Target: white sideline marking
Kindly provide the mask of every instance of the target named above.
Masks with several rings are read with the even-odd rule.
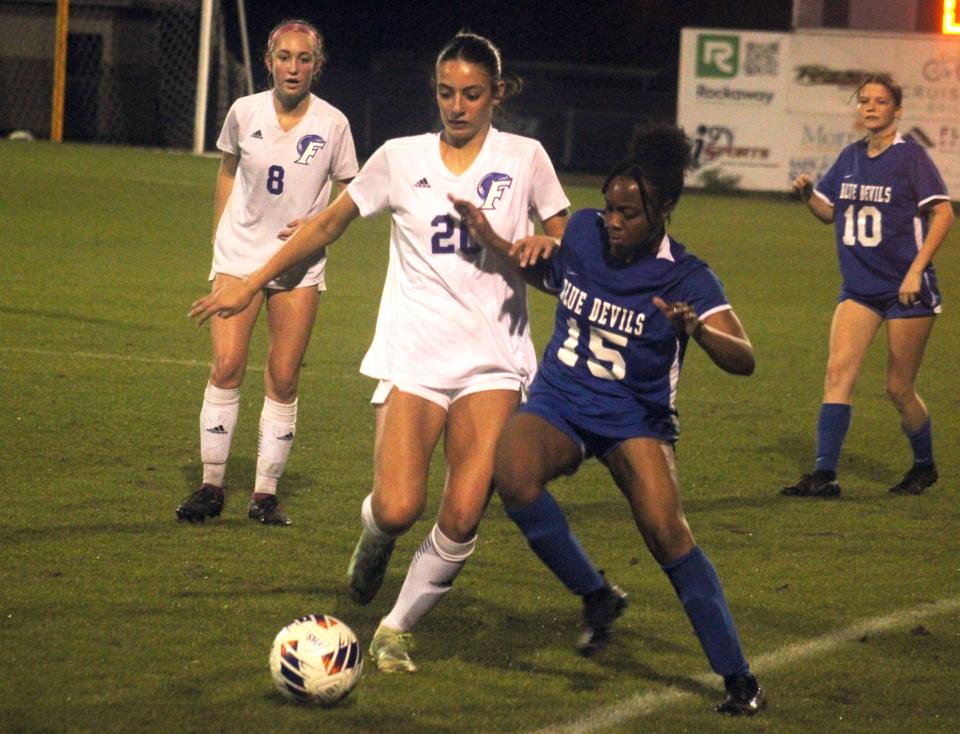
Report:
[[[820,637],[788,645],[776,651],[754,658],[750,668],[758,674],[781,667],[793,662],[827,652],[869,634],[874,634],[915,623],[927,618],[949,613],[960,609],[960,596],[903,610],[884,616],[866,620],[843,629]],[[633,696],[610,708],[603,709],[566,724],[552,725],[539,730],[533,734],[583,734],[614,727],[632,719],[651,714],[669,705],[694,696],[691,692],[674,687],[668,687],[661,690]],[[718,688],[719,677],[712,672],[692,677],[697,684]]]
[[[80,352],[62,352],[51,350],[15,347],[0,347],[0,351],[31,354],[69,359],[78,358],[98,359],[112,361],[138,362],[148,364],[167,364],[209,368],[210,361],[189,360],[158,357],[145,357],[129,355],[102,353]],[[259,370],[263,367],[248,366],[248,369]]]

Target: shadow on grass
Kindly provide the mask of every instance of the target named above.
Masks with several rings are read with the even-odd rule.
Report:
[[[256,473],[256,458],[247,456],[230,457],[227,469],[224,494],[226,502],[244,502],[253,489]],[[278,497],[297,497],[301,490],[317,487],[316,478],[294,470],[285,472],[279,483]],[[199,458],[195,461],[181,466],[180,471],[183,478],[183,492],[188,495],[202,484],[202,465]]]
[[[754,448],[753,451],[763,456],[764,461],[775,460],[777,456],[783,458],[782,466],[783,486],[791,483],[805,473],[812,471],[815,459],[816,425],[810,425],[808,432],[779,434],[774,440]],[[906,442],[904,446],[905,458],[900,464],[891,456],[878,453],[865,454],[845,448],[841,454],[838,473],[842,476],[849,476],[856,479],[883,484],[898,481],[908,466]],[[773,487],[773,491],[779,491],[779,487]],[[737,481],[735,477],[731,477],[731,482]]]
[[[92,317],[61,311],[50,311],[38,309],[16,308],[0,306],[0,313],[18,316],[24,316],[62,321],[74,322],[108,326],[117,326],[138,331],[148,332],[153,330],[153,324],[134,323],[111,319]]]
[[[563,679],[571,692],[598,691],[625,678],[636,679],[641,686],[673,686],[697,695],[716,696],[716,689],[702,684],[690,678],[656,670],[641,659],[646,650],[660,654],[681,652],[685,649],[644,629],[628,626],[629,619],[620,621],[607,648],[588,659],[583,659],[574,648],[582,623],[580,601],[572,596],[569,604],[563,607],[541,606],[528,610],[522,610],[471,594],[454,592],[435,615],[424,621],[416,633],[415,659],[424,671],[447,661],[497,671]],[[625,615],[639,615],[638,611],[627,608]],[[683,611],[678,605],[677,614],[682,617]]]
[[[0,528],[0,541],[4,544],[29,543],[41,538],[47,542],[82,538],[88,540],[97,536],[126,535],[145,538],[172,527],[197,528],[227,526],[233,528],[255,524],[247,518],[247,501],[252,488],[256,465],[255,459],[240,457],[231,461],[231,468],[240,477],[249,477],[249,484],[243,484],[238,480],[231,489],[229,478],[225,493],[225,508],[222,516],[192,525],[175,519],[175,510],[179,502],[200,486],[202,476],[199,464],[182,465],[183,486],[165,491],[158,504],[155,490],[151,490],[150,498],[143,492],[129,505],[133,516],[141,510],[153,517],[156,510],[164,513],[162,520],[151,519],[128,522],[107,521],[75,522],[58,525],[40,525],[18,528]],[[316,488],[317,482],[311,477],[299,472],[290,472],[284,476],[280,492],[281,498],[293,500],[303,492]],[[97,502],[90,502],[91,507],[97,507]],[[269,528],[280,532],[282,528]],[[294,514],[293,519],[296,523],[298,519]]]

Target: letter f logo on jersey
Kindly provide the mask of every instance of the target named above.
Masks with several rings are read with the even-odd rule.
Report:
[[[307,165],[314,156],[326,146],[326,141],[319,135],[312,134],[302,137],[298,142],[297,147],[298,157],[294,162],[298,164]]]
[[[493,172],[486,175],[481,181],[477,188],[477,192],[483,202],[479,208],[482,210],[491,210],[495,209],[497,203],[502,197],[505,192],[512,185],[513,179],[509,175],[497,172]]]

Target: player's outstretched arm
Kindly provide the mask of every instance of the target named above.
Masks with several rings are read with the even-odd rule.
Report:
[[[542,222],[545,235],[534,235],[522,238],[513,243],[499,236],[493,229],[483,211],[470,202],[448,195],[450,201],[466,226],[468,234],[475,242],[498,253],[520,273],[528,283],[544,291],[541,274],[542,268],[560,245],[560,240],[568,218],[565,210]]]
[[[243,310],[257,292],[279,275],[303,260],[315,254],[338,239],[350,223],[359,215],[359,209],[345,190],[330,207],[305,222],[286,243],[266,264],[242,280],[231,281],[194,302],[188,315],[201,324],[214,315],[229,317]]]
[[[659,297],[654,297],[653,302],[670,321],[678,331],[683,331],[695,340],[717,366],[729,373],[746,376],[752,374],[755,368],[755,358],[753,348],[741,323],[732,309],[717,312],[701,320],[691,306],[683,301],[669,304]]]
[[[799,196],[816,218],[825,223],[832,223],[834,218],[834,207],[818,196],[814,196],[813,180],[808,173],[802,173],[796,177],[793,183],[793,189]]]

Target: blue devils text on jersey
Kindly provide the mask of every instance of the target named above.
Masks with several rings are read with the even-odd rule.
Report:
[[[602,210],[587,209],[578,211],[568,223],[561,246],[550,263],[544,279],[546,286],[558,294],[555,327],[531,391],[531,401],[539,391],[549,391],[566,407],[565,420],[601,436],[625,438],[647,436],[674,441],[678,436],[675,396],[688,336],[679,333],[651,300],[657,295],[669,303],[683,301],[690,304],[701,318],[730,307],[720,282],[704,262],[686,252],[685,247],[665,234],[656,251],[625,264],[609,257]]]
[[[867,157],[867,141],[858,141],[846,147],[815,188],[816,194],[833,206],[838,255],[845,292],[864,299],[896,298],[901,283],[923,243],[927,229],[926,218],[921,216],[920,207],[941,200],[950,200],[944,182],[925,150],[920,145],[897,134],[894,144],[874,158]],[[925,289],[937,298],[935,273],[932,263],[924,273]]]

